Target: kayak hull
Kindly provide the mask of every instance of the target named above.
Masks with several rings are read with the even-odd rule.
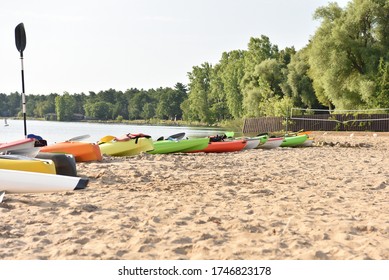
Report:
[[[234,140],[232,141],[211,142],[210,142],[206,148],[202,150],[192,151],[193,152],[217,153],[232,152],[241,151],[247,144],[247,140]]]
[[[284,147],[295,147],[301,145],[308,139],[308,135],[306,134],[302,134],[304,135],[288,136],[284,137],[284,139],[281,145],[279,146]]]
[[[266,142],[262,145],[259,145],[258,148],[263,149],[271,149],[275,148],[280,147],[283,141],[283,138],[279,137],[280,138],[268,138]]]
[[[98,145],[93,143],[79,142],[61,142],[50,145],[42,147],[40,151],[43,152],[57,153],[66,154],[72,154],[77,162],[100,161],[102,160],[102,155],[100,149]]]
[[[70,191],[82,189],[86,188],[88,183],[89,179],[85,178],[40,173],[12,170],[8,170],[0,169],[0,176],[2,179],[0,185],[0,192],[3,196],[4,193],[36,193],[49,192]]]
[[[145,152],[150,151],[154,149],[153,142],[151,138],[145,138],[141,137],[136,139],[130,139],[126,141],[117,141],[115,140],[99,144],[100,150],[102,154],[114,156],[132,156],[140,154],[141,152]]]
[[[155,141],[154,144],[154,150],[147,153],[154,154],[158,154],[177,153],[181,152],[185,153],[193,151],[205,149],[208,146],[209,140],[208,138],[196,138],[192,139],[185,139],[177,141],[171,140],[167,140]]]
[[[248,141],[247,142],[246,146],[243,149],[245,150],[254,149],[258,147],[259,144],[260,146],[260,139],[249,138],[244,140]]]
[[[0,152],[4,152],[9,151],[24,149],[34,148],[35,144],[35,139],[29,138],[25,138],[27,139],[24,139],[13,141],[6,143],[1,143],[0,146]]]
[[[53,161],[55,166],[56,172],[56,174],[60,175],[73,176],[77,176],[77,172],[76,163],[74,156],[70,154],[61,154],[55,153],[41,152],[36,155],[36,158],[41,159],[47,159]]]
[[[40,160],[29,158],[22,157],[15,155],[16,156],[10,155],[4,155],[0,157],[0,169],[11,170],[15,170],[33,172],[43,173],[50,174],[56,174],[55,164],[50,160]],[[1,177],[1,182],[3,179]]]

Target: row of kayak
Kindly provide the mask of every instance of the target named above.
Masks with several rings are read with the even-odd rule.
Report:
[[[184,132],[178,137],[169,137],[165,139],[154,141],[148,136],[142,134],[138,135],[129,134],[123,137],[118,138],[114,137],[109,139],[103,138],[98,143],[102,154],[114,156],[129,156],[138,154],[144,152],[151,154],[184,153],[197,153],[201,152],[208,153],[213,153],[234,152],[249,149],[261,148],[266,149],[270,149],[278,147],[293,147],[306,144],[310,141],[308,134],[303,134],[290,136],[276,137],[269,137],[267,134],[259,135],[255,137],[245,137],[235,139],[231,137],[227,137],[226,134],[202,138],[184,139]]]
[[[102,159],[102,155],[119,156],[132,156],[137,155],[143,152],[151,154],[184,153],[197,153],[201,152],[208,153],[213,153],[234,152],[249,149],[259,148],[268,149],[279,147],[292,147],[307,144],[310,140],[308,134],[279,137],[270,137],[267,135],[261,135],[254,137],[247,137],[238,139],[216,136],[212,137],[196,138],[189,139],[184,137],[185,133],[174,135],[175,137],[170,136],[166,139],[153,140],[150,136],[140,133],[138,134],[127,134],[120,137],[108,136],[103,137],[96,143],[90,143],[75,141],[62,142],[47,146],[41,148],[40,152],[48,152],[73,154],[77,162],[84,161],[98,161]]]
[[[72,155],[76,162],[101,161],[103,155],[118,156],[132,156],[137,155],[143,152],[151,154],[186,153],[215,153],[234,152],[249,149],[270,149],[278,147],[292,147],[306,145],[310,145],[312,140],[307,134],[302,134],[290,136],[276,137],[270,137],[266,134],[253,137],[232,138],[225,135],[190,139],[184,137],[186,133],[181,133],[171,136],[166,139],[153,140],[149,135],[140,134],[127,134],[120,137],[106,136],[100,139],[97,143],[93,143],[78,141],[66,141],[38,147],[36,147],[36,141],[32,138],[24,139],[4,144],[0,144],[0,154],[3,152],[8,152],[29,157],[42,157],[48,153]],[[49,166],[43,169],[50,170]],[[2,168],[1,160],[0,162],[0,168]]]
[[[184,153],[214,153],[231,152],[259,148],[269,149],[279,147],[290,147],[302,145],[308,140],[308,134],[280,137],[270,137],[266,135],[260,135],[256,137],[235,139],[226,135],[191,139],[184,138],[185,132],[170,136],[166,139],[161,138],[153,142],[150,136],[143,134],[127,134],[121,137],[105,136],[95,143],[82,142],[76,137],[70,141],[66,141],[50,145],[46,145],[34,138],[28,138],[7,143],[0,144],[0,174],[1,178],[0,191],[0,203],[2,200],[5,192],[12,193],[33,192],[64,191],[84,189],[88,183],[88,179],[77,176],[76,162],[99,161],[104,154],[114,156],[132,156],[144,152],[151,154]]]

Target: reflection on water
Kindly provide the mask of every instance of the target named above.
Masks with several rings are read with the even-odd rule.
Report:
[[[154,140],[162,136],[167,137],[176,133],[185,132],[187,137],[204,137],[221,133],[226,130],[219,128],[197,127],[163,126],[139,125],[94,123],[74,122],[36,121],[38,120],[27,120],[27,133],[32,134],[39,135],[50,143],[59,142],[78,136],[87,134],[91,136],[83,141],[92,142],[96,142],[101,138],[107,135],[120,136],[129,133],[142,133],[150,135]],[[17,120],[7,119],[7,125],[0,126],[0,143],[7,142],[24,138],[24,125],[23,120]]]

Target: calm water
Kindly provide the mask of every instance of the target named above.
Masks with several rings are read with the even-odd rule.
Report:
[[[107,135],[120,136],[129,133],[142,133],[150,135],[155,140],[161,136],[167,137],[170,135],[182,132],[186,132],[186,137],[199,137],[208,136],[223,132],[226,130],[212,128],[190,127],[166,126],[131,125],[123,124],[108,124],[92,123],[70,122],[38,121],[34,120],[27,120],[27,134],[32,134],[39,135],[49,143],[60,142],[78,136],[88,134],[91,136],[83,141],[92,142],[96,142],[101,138]],[[24,127],[23,120],[17,120],[7,119],[8,126],[5,125],[5,121],[1,118],[0,123],[0,143],[7,142],[24,138]]]

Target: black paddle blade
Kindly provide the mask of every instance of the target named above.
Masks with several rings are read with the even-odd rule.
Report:
[[[17,50],[22,54],[26,46],[26,37],[24,25],[25,24],[21,23],[17,25],[15,29],[15,41]]]

